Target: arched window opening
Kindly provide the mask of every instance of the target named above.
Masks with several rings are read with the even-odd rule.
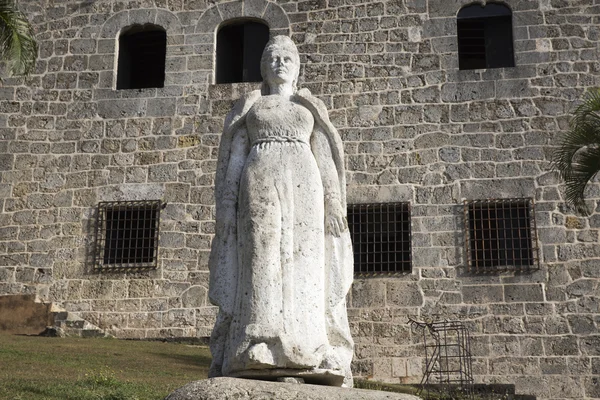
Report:
[[[514,67],[514,58],[512,24],[512,11],[506,6],[501,4],[489,3],[484,6],[476,4],[463,7],[459,12],[457,18],[457,28],[459,59],[459,69],[463,70],[489,68]]]
[[[119,49],[117,75],[117,89],[129,89],[160,88],[164,87],[165,75],[165,65],[167,38],[166,31],[161,27],[151,24],[144,25],[135,25],[121,34],[119,38]]]
[[[239,23],[229,24],[218,30],[217,37],[216,83],[257,82],[262,81],[260,70],[260,59],[265,46],[269,38],[269,27],[263,23],[252,21],[243,21]]]

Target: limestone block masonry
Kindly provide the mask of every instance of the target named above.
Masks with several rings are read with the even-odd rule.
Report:
[[[471,0],[309,0],[305,1],[131,0],[22,0],[18,3],[34,24],[41,51],[36,70],[30,77],[5,79],[0,94],[0,294],[30,294],[60,307],[121,338],[204,337],[210,335],[217,311],[208,301],[208,257],[214,229],[214,173],[224,116],[239,96],[259,88],[260,84],[214,84],[215,31],[222,22],[234,18],[258,18],[267,22],[273,34],[289,34],[298,45],[302,64],[299,85],[324,101],[345,145],[349,203],[410,201],[412,220],[412,272],[406,275],[355,279],[348,303],[352,335],[355,341],[354,376],[393,382],[418,382],[424,368],[419,339],[407,326],[407,316],[461,319],[470,329],[476,383],[516,383],[517,392],[535,394],[541,399],[600,399],[600,207],[600,186],[596,180],[587,191],[593,215],[584,219],[564,206],[561,183],[549,169],[550,152],[568,125],[569,115],[587,88],[600,86],[600,5],[591,0],[507,0],[512,11],[516,68],[458,70],[456,15]],[[471,199],[534,197],[541,268],[535,272],[476,275],[466,271],[462,202]],[[163,200],[157,270],[95,273],[89,264],[98,201]],[[123,27],[150,22],[163,27],[168,32],[165,88],[115,91],[117,38]]]
[[[332,387],[284,382],[274,382],[220,377],[192,382],[176,390],[166,397],[165,400],[256,400],[262,399],[283,400],[293,399],[298,400],[327,400],[331,399],[348,400],[420,400],[421,398],[413,395],[371,390]]]

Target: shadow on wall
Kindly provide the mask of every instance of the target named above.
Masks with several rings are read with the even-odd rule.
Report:
[[[54,317],[50,310],[52,305],[36,302],[34,295],[7,295],[5,296],[0,296],[0,333],[33,335],[37,335],[44,331],[46,327],[54,324]]]

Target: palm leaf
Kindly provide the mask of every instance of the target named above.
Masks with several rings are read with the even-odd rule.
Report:
[[[573,118],[572,125],[576,126],[582,124],[584,124],[590,119],[598,118],[598,114],[600,111],[600,89],[596,88],[590,90],[585,94],[583,103],[578,106],[575,111]]]
[[[38,51],[37,45],[32,27],[24,14],[19,11],[12,0],[0,0],[0,51],[1,57],[7,64],[9,75],[26,75],[32,72],[35,67]]]
[[[584,192],[588,183],[600,170],[600,89],[593,89],[584,96],[583,103],[577,107],[570,123],[570,129],[565,134],[558,149],[554,151],[552,159],[552,166],[565,182],[565,201],[575,207],[581,214],[589,214],[585,203]]]

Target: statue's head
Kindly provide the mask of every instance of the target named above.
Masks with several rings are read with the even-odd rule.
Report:
[[[288,36],[280,35],[272,38],[267,42],[261,58],[261,74],[266,85],[276,84],[291,84],[295,91],[300,69],[300,60],[297,48],[293,41]]]

